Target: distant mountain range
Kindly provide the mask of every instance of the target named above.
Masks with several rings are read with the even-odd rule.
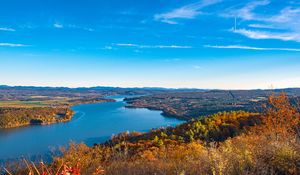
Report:
[[[85,87],[79,87],[75,88],[65,87],[58,87],[38,86],[16,86],[0,85],[0,89],[18,89],[22,90],[26,89],[35,90],[98,90],[102,91],[119,90],[129,90],[133,91],[137,90],[154,91],[168,91],[177,92],[175,91],[182,92],[195,92],[216,91],[263,91],[284,92],[299,92],[300,94],[300,88],[292,88],[272,89],[261,89],[241,90],[233,90],[213,89],[208,89],[188,88],[173,88],[153,87],[115,87],[105,86]]]
[[[35,90],[99,90],[103,91],[118,90],[129,90],[133,91],[138,90],[157,91],[168,91],[191,92],[197,92],[208,91],[208,89],[204,89],[188,88],[171,88],[153,87],[114,87],[104,86],[86,87],[79,87],[75,88],[65,87],[56,87],[38,86],[14,86],[0,85],[0,89],[18,89],[22,90],[26,89]]]

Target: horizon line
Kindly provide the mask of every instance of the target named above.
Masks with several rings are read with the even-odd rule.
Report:
[[[204,88],[186,87],[177,88],[167,87],[160,87],[152,86],[154,87],[148,86],[131,87],[119,86],[100,86],[102,85],[96,86],[79,86],[75,87],[65,86],[47,86],[29,85],[10,85],[0,84],[0,88],[3,87],[27,87],[46,88],[62,88],[75,89],[86,88],[84,89],[101,88],[107,88],[132,89],[153,89],[180,90],[185,90],[183,89],[190,90],[205,90],[209,91],[214,90],[275,90],[294,89],[300,89],[300,87],[293,87],[275,88],[260,88],[238,89],[233,89],[227,88],[229,89],[223,88]]]

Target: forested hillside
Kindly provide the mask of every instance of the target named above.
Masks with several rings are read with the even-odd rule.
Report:
[[[270,95],[278,93],[283,92],[287,94],[291,100],[296,99],[300,97],[300,89],[286,89],[264,90],[212,90],[201,92],[191,92],[163,93],[125,99],[128,103],[127,107],[141,108],[145,108],[163,111],[164,116],[180,118],[181,119],[190,119],[202,115],[204,116],[213,114],[222,111],[234,111],[241,110],[255,112],[262,112],[262,104],[265,103]]]
[[[73,116],[73,112],[70,108],[66,107],[58,107],[54,108],[50,107],[44,107],[22,108],[5,108],[1,107],[0,110],[0,128],[11,128],[29,125],[43,125],[52,123],[63,122],[69,121],[72,117]]]
[[[173,128],[162,128],[146,133],[122,133],[112,138],[112,140],[104,144],[98,144],[93,147],[89,147],[84,144],[71,144],[68,149],[62,149],[63,156],[55,157],[53,164],[47,166],[43,164],[35,169],[30,165],[28,169],[20,171],[19,175],[30,172],[34,174],[39,171],[45,174],[54,174],[58,172],[74,174],[107,174],[111,175],[154,174],[162,175],[175,174],[181,175],[188,174],[249,174],[253,175],[260,174],[288,174],[295,175],[300,173],[300,117],[299,108],[294,105],[290,104],[288,97],[284,94],[270,97],[267,104],[263,106],[264,110],[261,114],[244,112],[243,111],[218,113],[205,118],[201,117]],[[11,168],[13,167],[7,167],[7,171]]]

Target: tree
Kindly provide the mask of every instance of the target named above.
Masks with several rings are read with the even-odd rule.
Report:
[[[277,96],[275,95],[270,96],[268,100],[268,104],[264,106],[265,110],[262,121],[263,125],[259,130],[270,137],[275,137],[276,140],[287,136],[291,134],[297,134],[297,135],[299,139],[300,134],[299,129],[300,116],[297,107],[292,105],[289,100],[287,95],[285,93],[281,93],[281,94]]]

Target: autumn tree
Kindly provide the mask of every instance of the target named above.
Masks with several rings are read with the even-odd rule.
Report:
[[[299,130],[300,114],[296,105],[291,104],[288,97],[285,93],[281,93],[280,95],[274,95],[270,96],[268,100],[268,104],[264,106],[265,110],[262,120],[263,125],[260,127],[260,131],[269,136],[270,137],[275,137],[276,140],[286,137],[291,134],[295,135],[295,133],[299,139],[300,134]]]

